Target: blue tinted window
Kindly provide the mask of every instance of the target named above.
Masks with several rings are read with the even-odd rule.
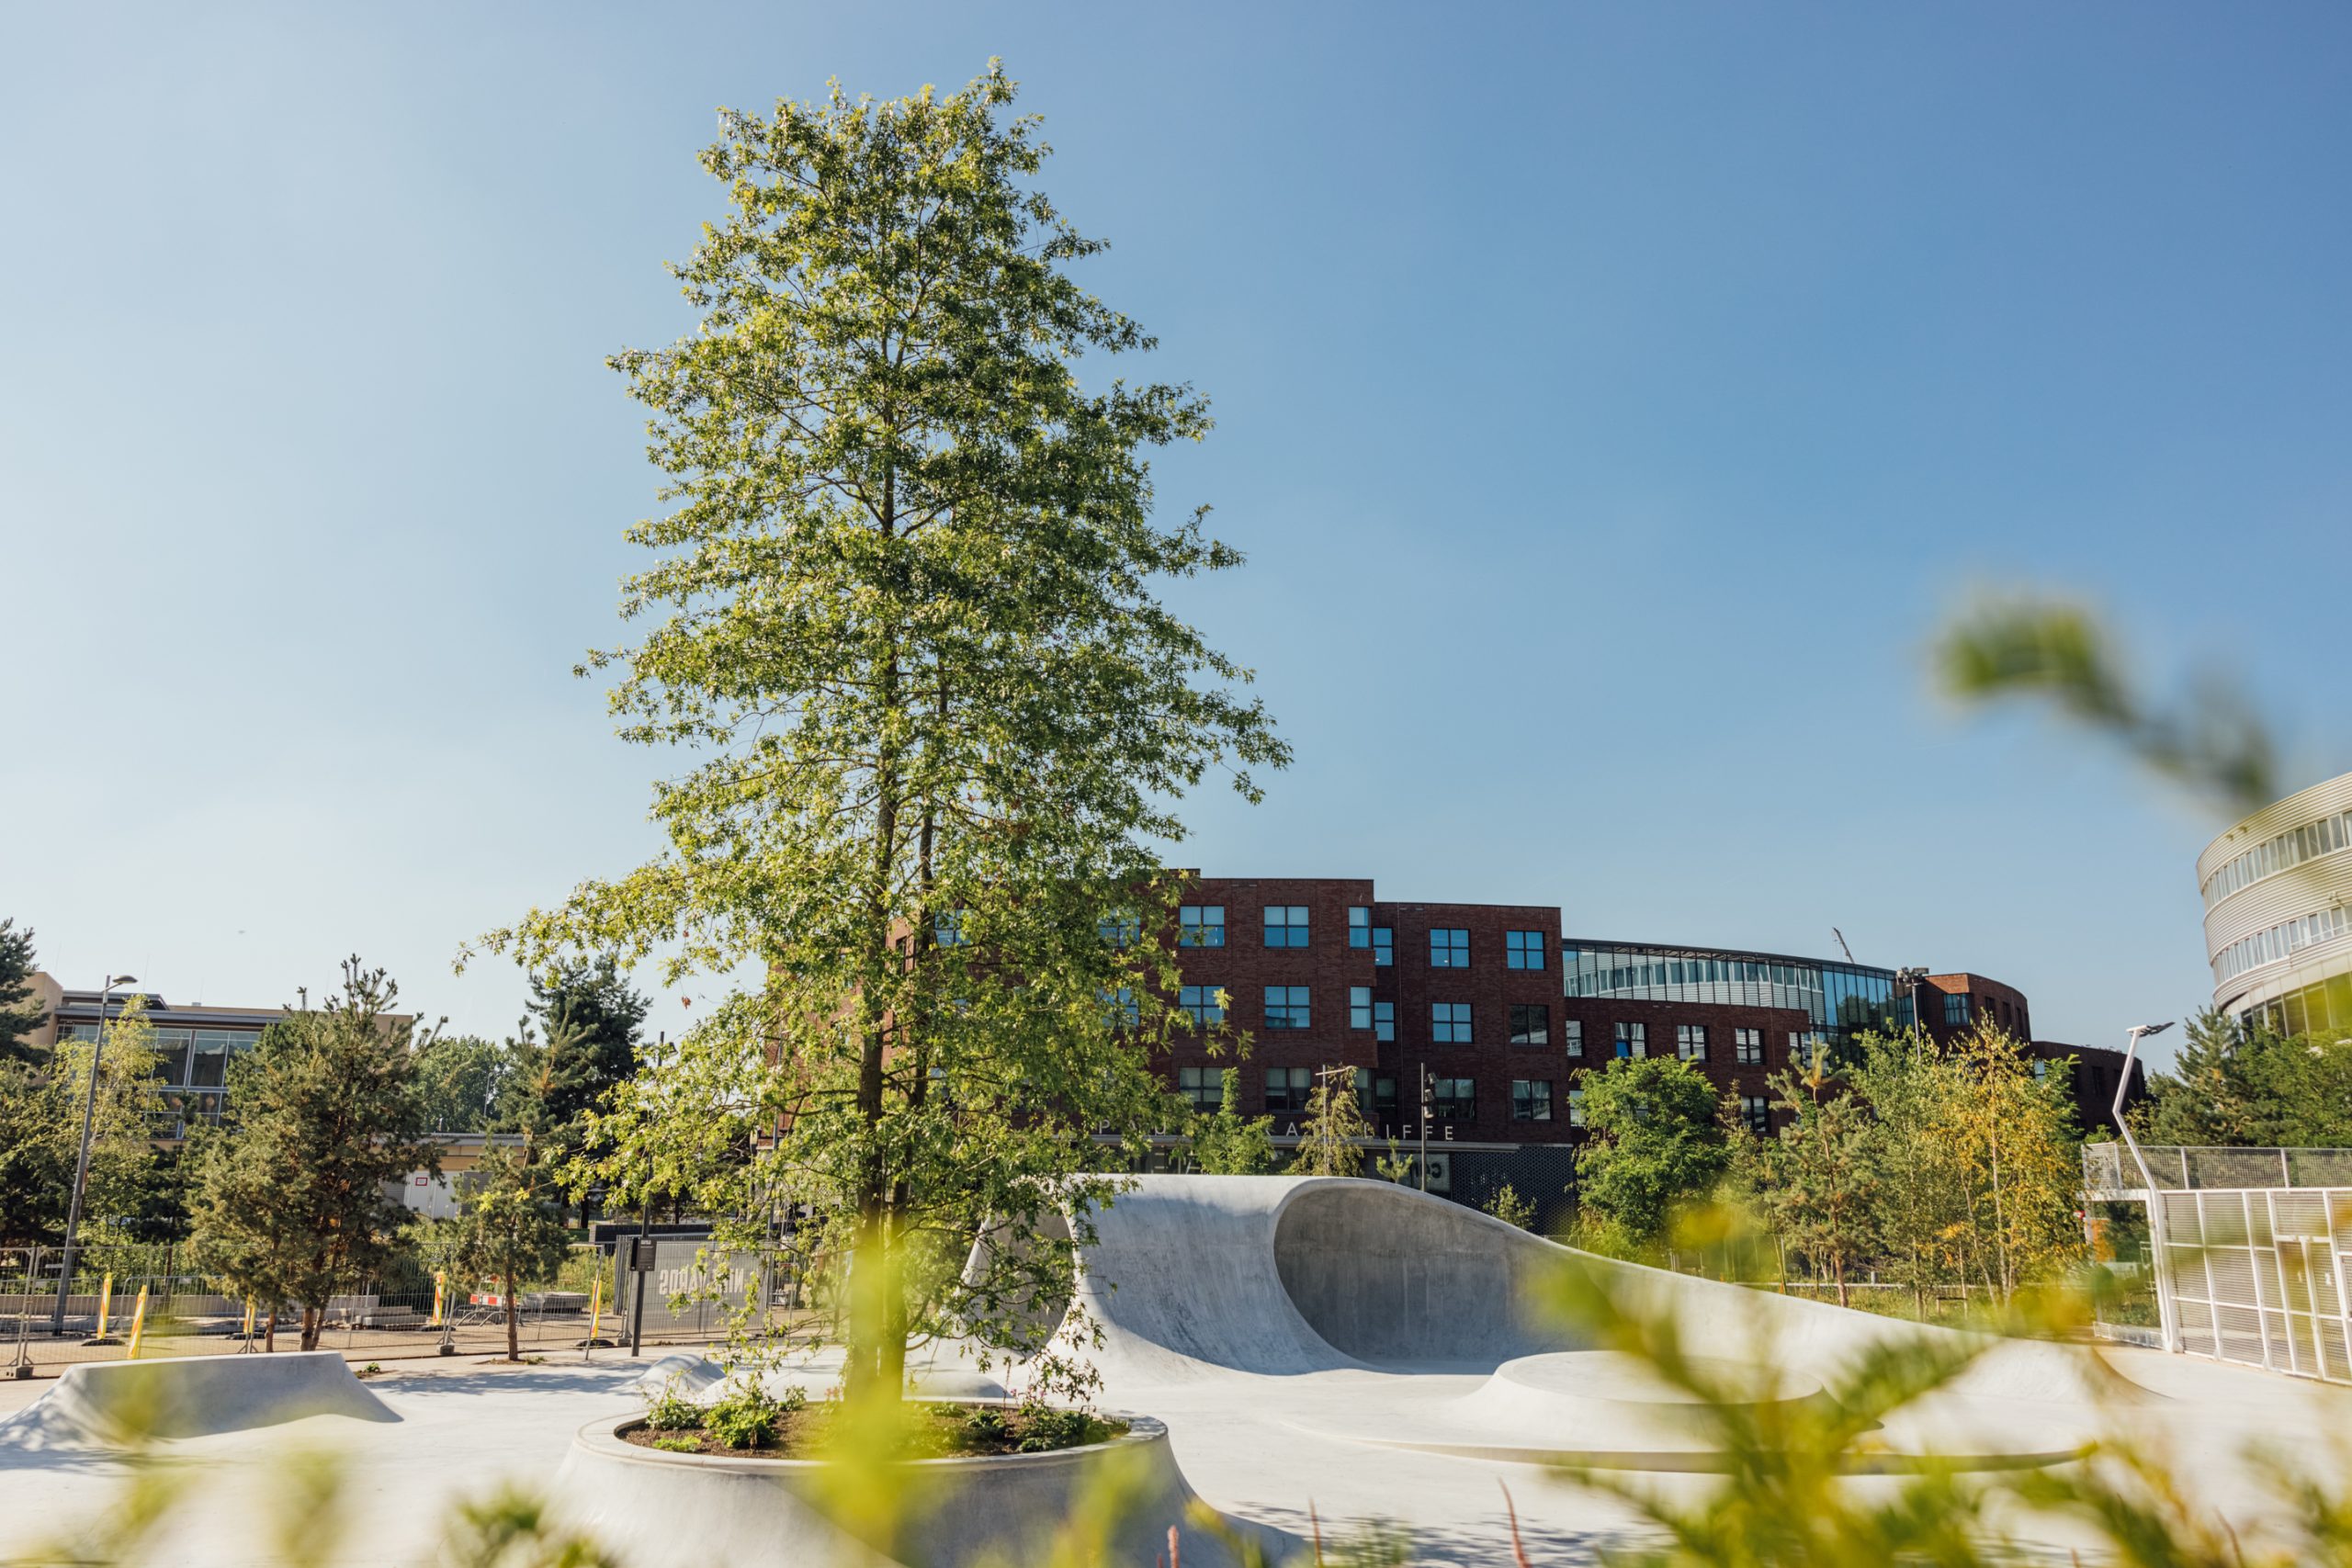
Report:
[[[1433,928],[1430,934],[1431,966],[1435,968],[1466,968],[1469,964],[1469,939],[1467,930],[1456,928]]]

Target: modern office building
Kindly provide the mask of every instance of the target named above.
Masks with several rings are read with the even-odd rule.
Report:
[[[2236,1018],[2260,1018],[2280,1032],[2352,1034],[2352,773],[2295,793],[2248,816],[2206,847],[2197,863],[2215,1008]]]
[[[1177,1043],[1165,1065],[1178,1092],[1201,1110],[1217,1106],[1223,1069],[1235,1067],[1244,1111],[1272,1116],[1278,1142],[1295,1137],[1319,1068],[1351,1068],[1377,1133],[1412,1153],[1421,1139],[1420,1083],[1429,1080],[1431,1188],[1476,1203],[1505,1180],[1548,1211],[1573,1179],[1572,1151],[1581,1138],[1581,1074],[1613,1058],[1671,1055],[1690,1063],[1739,1103],[1759,1132],[1776,1124],[1767,1080],[1822,1041],[1835,1044],[1909,1019],[1891,968],[1735,950],[1563,938],[1558,907],[1393,902],[1379,898],[1370,879],[1198,878],[1181,910],[1177,954],[1187,1010],[1252,1037],[1247,1059],[1211,1054],[1204,1040]],[[2000,983],[1957,973],[1923,983],[1961,998],[1956,1014],[2026,1021],[2024,997]]]
[[[265,1028],[285,1015],[284,1009],[172,1003],[159,994],[141,992],[159,1061],[153,1128],[158,1139],[182,1139],[192,1125],[218,1123],[225,1099],[228,1064],[236,1055],[254,1048]],[[101,996],[97,990],[68,989],[49,974],[37,972],[30,980],[35,1001],[48,1012],[48,1022],[29,1038],[32,1044],[45,1048],[60,1039],[91,1040],[98,1034]],[[105,1018],[119,1018],[131,993],[119,989],[105,998]],[[388,1030],[403,1030],[413,1020],[406,1015],[386,1019]]]

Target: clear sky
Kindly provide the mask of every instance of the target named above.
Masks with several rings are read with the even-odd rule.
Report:
[[[575,656],[612,638],[623,526],[653,507],[634,412],[603,356],[677,335],[687,318],[660,263],[684,254],[719,198],[693,161],[719,106],[961,83],[1001,54],[1058,149],[1045,183],[1069,215],[1114,245],[1084,276],[1161,336],[1152,370],[1210,394],[1220,429],[1158,469],[1164,505],[1206,502],[1251,566],[1182,603],[1249,664],[1299,754],[1261,807],[1204,795],[1182,860],[1218,874],[1372,875],[1389,898],[1558,902],[1570,931],[1833,954],[1835,924],[1864,961],[1976,969],[2027,990],[2042,1036],[2098,1043],[2207,998],[2192,858],[2220,824],[2032,718],[1960,718],[1932,699],[1922,649],[1972,585],[2076,588],[2123,615],[2154,679],[2202,659],[2238,667],[2286,730],[2296,785],[2351,765],[2352,12],[2338,4],[2123,5],[287,6],[8,6],[0,15],[0,592],[14,724],[0,752],[0,898],[70,984],[126,968],[171,999],[275,1004],[354,951],[391,967],[418,1009],[488,1032],[510,1027],[523,987],[503,964],[450,975],[461,940],[648,852],[647,785],[665,760],[619,744]]]

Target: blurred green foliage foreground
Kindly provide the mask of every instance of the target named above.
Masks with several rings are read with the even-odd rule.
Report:
[[[1543,1288],[1540,1303],[1595,1346],[1629,1356],[1694,1401],[1720,1465],[1703,1483],[1660,1485],[1635,1472],[1565,1469],[1530,1473],[1521,1485],[1566,1485],[1617,1501],[1637,1522],[1600,1555],[1604,1563],[1665,1568],[1842,1568],[1907,1562],[1955,1568],[2027,1561],[2098,1562],[2158,1568],[2267,1568],[2352,1563],[2352,1452],[2245,1455],[2273,1494],[2258,1523],[2236,1528],[2201,1503],[2158,1456],[2120,1438],[2087,1444],[2073,1461],[2038,1469],[1984,1472],[1909,1456],[1895,1472],[1871,1475],[1872,1434],[1891,1417],[1950,1386],[1995,1342],[1984,1337],[1930,1331],[1862,1350],[1827,1380],[1828,1399],[1758,1399],[1758,1380],[1778,1376],[1768,1345],[1745,1367],[1687,1354],[1676,1322],[1639,1312],[1597,1276],[1566,1259]],[[10,1561],[17,1564],[170,1564],[190,1522],[182,1508],[201,1472],[137,1444],[120,1497],[96,1518]],[[917,1495],[892,1453],[892,1424],[907,1419],[899,1401],[871,1401],[842,1412],[825,1495],[842,1526],[863,1540],[887,1542],[912,1511],[956,1507],[954,1496]],[[508,1488],[457,1506],[444,1523],[435,1561],[451,1568],[628,1568],[590,1540],[567,1530],[539,1500]],[[300,1568],[347,1559],[353,1460],[290,1452],[276,1462],[273,1513],[249,1522],[251,1560]],[[1111,1562],[1104,1545],[1138,1494],[1112,1452],[1035,1562],[1057,1568]],[[1321,1528],[1301,1562],[1401,1565],[1417,1562],[1411,1521],[1372,1520]],[[2088,1303],[2064,1291],[2019,1301],[2005,1325],[2007,1333],[2048,1337],[2079,1325]],[[1191,1533],[1226,1535],[1225,1523],[1204,1509],[1185,1524]],[[2053,1534],[2084,1543],[2055,1558],[2042,1546]],[[1228,1539],[1243,1562],[1264,1562],[1245,1540]]]

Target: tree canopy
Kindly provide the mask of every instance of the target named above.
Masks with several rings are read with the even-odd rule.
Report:
[[[848,1390],[897,1397],[907,1337],[934,1323],[1008,1321],[1069,1261],[1042,1215],[1105,1200],[1166,1109],[1148,1053],[1170,1026],[1172,904],[1181,887],[1156,856],[1184,831],[1174,805],[1215,768],[1254,799],[1253,772],[1287,757],[1238,668],[1156,597],[1158,583],[1238,566],[1198,512],[1171,528],[1155,523],[1148,451],[1208,431],[1204,401],[1180,385],[1080,382],[1080,367],[1153,346],[1143,329],[1083,289],[1071,269],[1100,251],[1032,184],[1047,153],[1034,120],[1009,115],[1015,86],[996,66],[959,92],[728,111],[703,161],[728,203],[676,274],[703,321],[669,347],[625,350],[611,361],[649,412],[650,451],[672,510],[629,531],[658,559],[627,581],[621,613],[642,635],[586,662],[617,676],[611,701],[628,741],[692,750],[692,764],[654,790],[663,853],[486,939],[544,976],[568,964],[661,955],[670,973],[765,975],[686,1037],[660,1082],[626,1085],[595,1124],[606,1179],[628,1190],[661,1169],[714,1210],[763,1216],[779,1201],[810,1205],[802,1245],[854,1257],[857,1280],[944,1279],[935,1294],[860,1289],[846,1326]],[[973,1275],[916,1267],[929,1250],[950,1255],[994,1223],[1039,1236]]]
[[[2134,1111],[2134,1131],[2147,1142],[2168,1145],[2258,1146],[2352,1146],[2352,1041],[2280,1035],[2257,1021],[2239,1021],[2210,1009],[2190,1021],[2171,1071],[2149,1075],[2149,1099]]]
[[[12,918],[0,919],[0,1062],[10,1059],[31,1060],[41,1055],[28,1039],[47,1022],[48,1013],[34,998],[29,980],[36,968],[34,958],[34,931],[29,928],[17,929]]]
[[[1690,1065],[1673,1057],[1614,1058],[1600,1071],[1585,1073],[1579,1080],[1589,1139],[1576,1156],[1580,1222],[1600,1222],[1634,1250],[1649,1250],[1662,1245],[1679,1211],[1711,1197],[1728,1167],[1728,1147],[1716,1116],[1715,1090],[1706,1078]]]

